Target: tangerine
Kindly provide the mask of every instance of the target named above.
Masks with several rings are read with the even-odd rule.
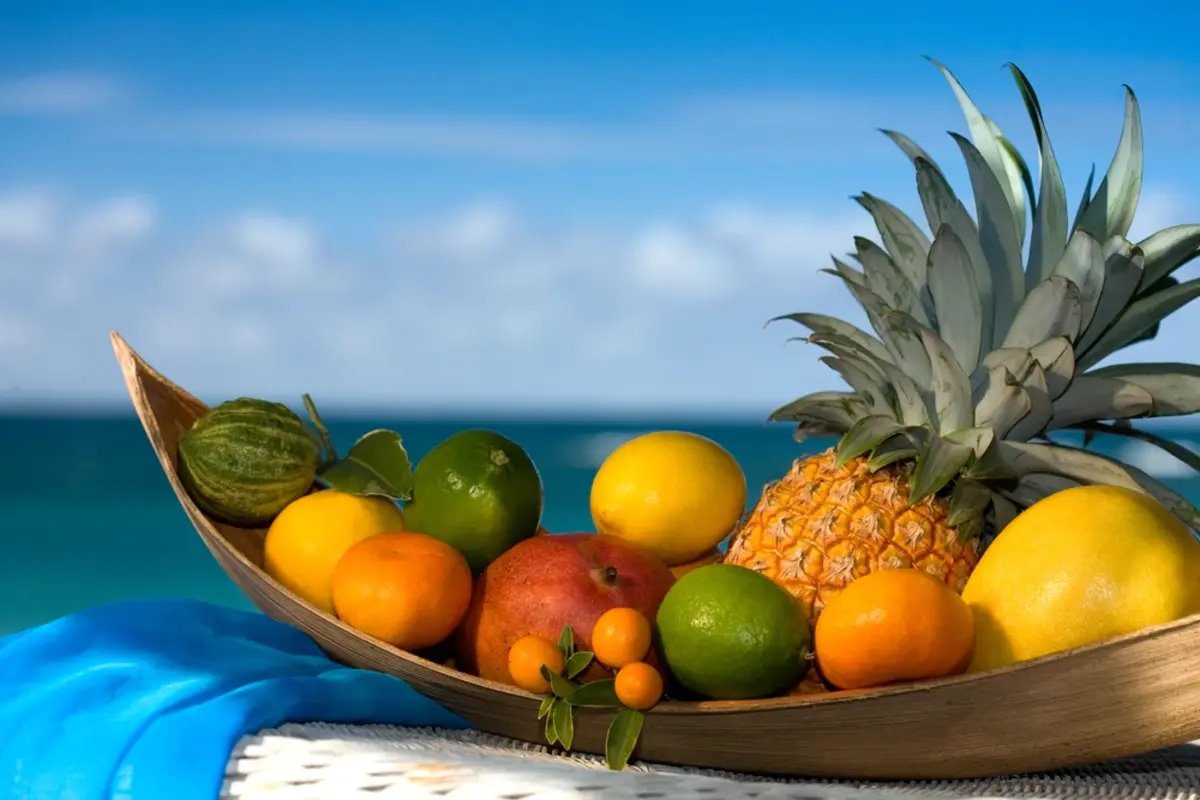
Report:
[[[561,675],[564,668],[563,654],[557,645],[544,637],[533,635],[527,635],[517,640],[509,650],[508,659],[509,672],[515,684],[520,688],[533,693],[543,694],[551,690],[551,686],[541,673],[541,667],[546,666],[552,674]]]
[[[290,503],[271,523],[264,541],[264,570],[285,587],[315,607],[330,614],[335,613],[331,595],[331,577],[335,566],[348,549],[358,542],[374,534],[406,530],[404,513],[399,506],[387,498],[356,495],[331,489],[325,489],[304,496]]]
[[[333,605],[338,616],[353,628],[401,649],[413,651],[433,646],[448,638],[462,621],[469,605],[473,588],[471,571],[466,559],[458,550],[434,537],[414,532],[388,532],[373,535],[351,546],[339,560],[333,570],[331,588]]]
[[[971,610],[952,588],[920,569],[898,568],[871,573],[853,581],[825,605],[816,623],[814,640],[817,663],[826,681],[841,689],[858,689],[879,686],[899,681],[931,679],[964,672],[969,664],[974,644],[974,625]]]
[[[619,669],[629,664],[645,659],[650,649],[652,632],[650,623],[639,610],[628,607],[616,607],[606,611],[598,618],[591,635],[591,648],[595,659],[605,666],[615,669]]]
[[[614,687],[618,700],[627,707],[637,710],[646,710],[656,705],[661,698],[664,686],[662,676],[653,666],[641,661],[635,661],[620,668],[615,676]]]

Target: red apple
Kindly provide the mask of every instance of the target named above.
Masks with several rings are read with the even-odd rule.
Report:
[[[676,578],[658,557],[614,536],[585,533],[533,537],[519,542],[490,564],[476,582],[469,610],[455,637],[457,667],[490,680],[514,684],[508,670],[508,651],[516,640],[527,635],[538,635],[556,643],[565,625],[570,624],[578,650],[589,650],[591,632],[601,614],[614,607],[631,607],[639,610],[653,623],[659,605]],[[580,678],[590,680],[605,676],[605,671],[596,663]]]

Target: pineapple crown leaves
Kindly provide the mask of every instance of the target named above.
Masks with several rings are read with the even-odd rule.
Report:
[[[544,720],[544,734],[548,745],[557,744],[569,751],[574,739],[574,716],[576,708],[616,709],[606,735],[606,764],[610,769],[619,771],[625,767],[636,745],[644,722],[645,712],[624,706],[616,694],[615,681],[610,678],[579,683],[574,680],[588,668],[594,659],[593,652],[577,650],[572,628],[567,623],[562,630],[557,644],[565,664],[562,675],[555,674],[544,665],[540,669],[542,676],[550,685],[550,692],[543,697],[538,712],[538,720]]]
[[[1139,438],[1200,470],[1200,455],[1132,426],[1132,419],[1192,414],[1200,410],[1200,366],[1184,363],[1098,364],[1126,346],[1155,337],[1161,321],[1200,295],[1200,278],[1180,282],[1172,274],[1200,254],[1200,223],[1165,228],[1134,244],[1127,239],[1141,192],[1143,152],[1141,120],[1136,95],[1126,86],[1123,128],[1109,167],[1093,194],[1094,167],[1070,222],[1064,184],[1037,94],[1019,67],[1008,65],[1032,125],[1038,149],[1037,179],[1020,152],[942,64],[930,59],[948,82],[964,113],[969,136],[950,133],[965,162],[973,197],[972,210],[957,195],[936,161],[904,133],[882,130],[910,160],[929,233],[891,203],[864,192],[853,199],[870,214],[882,245],[855,236],[852,265],[833,256],[833,268],[822,271],[839,278],[863,309],[874,334],[823,314],[795,313],[771,319],[797,322],[812,333],[805,339],[830,353],[821,360],[841,375],[851,391],[810,393],[776,410],[769,419],[797,422],[796,437],[836,435],[838,462],[865,455],[872,471],[902,461],[915,461],[908,486],[913,503],[947,489],[959,530],[974,531],[985,514],[997,529],[1017,511],[1066,482],[1122,485],[1154,496],[1195,529],[1200,529],[1200,511],[1149,475],[1085,449],[1095,434]],[[1082,448],[1053,440],[1050,434],[1070,430],[1085,434]]]

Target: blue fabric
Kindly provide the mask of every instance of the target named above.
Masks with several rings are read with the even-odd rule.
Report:
[[[469,724],[396,678],[334,664],[304,633],[259,614],[195,601],[129,601],[90,609],[0,639],[0,798],[63,800],[211,800],[218,795],[231,750],[242,735],[288,722],[382,723],[463,728]]]

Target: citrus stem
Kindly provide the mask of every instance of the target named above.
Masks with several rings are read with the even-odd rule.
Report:
[[[309,394],[305,393],[301,396],[311,422],[318,432],[323,446],[326,452],[326,456],[325,460],[326,464],[337,461],[338,457],[327,428],[320,416]]]

